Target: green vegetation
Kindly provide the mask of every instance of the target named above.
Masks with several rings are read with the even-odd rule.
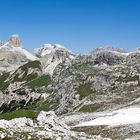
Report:
[[[0,119],[10,120],[15,118],[24,117],[35,119],[37,116],[39,112],[37,111],[30,110],[26,110],[18,109],[20,110],[16,110],[14,111],[1,114],[0,115]]]
[[[87,84],[80,85],[78,89],[77,88],[77,93],[75,93],[80,95],[80,99],[82,99],[88,96],[93,93],[93,92],[91,88],[91,83],[85,83]]]
[[[29,62],[19,68],[25,69],[28,68],[40,68],[41,70],[41,65],[40,61],[36,61],[38,60]]]
[[[0,138],[0,140],[11,140],[11,138],[6,136],[5,138]]]
[[[4,131],[5,129],[4,128],[0,128],[0,131]]]
[[[41,110],[45,111],[54,110],[58,107],[59,103],[60,102],[55,102],[48,99],[49,100],[41,101],[38,102],[33,106],[37,108],[34,108],[39,111],[43,111]]]
[[[95,112],[96,111],[104,105],[102,104],[96,103],[94,104],[88,104],[81,107],[78,111],[79,112]]]
[[[20,89],[16,91],[16,94],[19,95],[26,95],[27,94],[25,90],[24,89]]]
[[[25,81],[28,82],[38,77],[37,73],[34,73],[34,72],[28,75],[27,75],[29,68],[38,68],[41,72],[41,63],[38,61],[31,61],[33,62],[28,62],[28,63],[20,67],[10,76],[10,73],[5,73],[1,75],[0,76],[0,90],[2,90],[2,91],[6,89],[9,85],[10,83],[17,82],[21,82]],[[21,70],[21,73],[18,73],[19,70]],[[4,81],[7,80],[6,82]]]
[[[34,89],[34,88],[38,88],[43,86],[47,87],[48,85],[52,83],[51,78],[49,75],[43,75],[39,77],[38,77],[31,81],[25,84],[27,86]]]
[[[77,65],[79,64],[73,64],[71,68],[74,70],[79,71],[83,73],[96,75],[99,71],[99,69],[94,67],[92,66],[94,65],[91,65],[87,63],[88,64],[83,64]]]
[[[26,102],[25,100],[18,101],[14,100],[12,100],[9,104],[3,103],[0,108],[0,112],[3,112],[4,114],[4,112],[16,110],[18,108],[23,108]]]
[[[133,77],[129,75],[128,74],[125,78],[121,77],[120,77],[116,80],[119,82],[127,82],[125,83],[132,81],[139,81],[139,76],[137,75],[133,76]]]
[[[29,68],[33,68],[31,69],[38,68],[41,72],[41,63],[38,61],[31,61],[33,62],[28,62],[28,63],[20,67],[14,72],[12,76],[14,78],[11,79],[12,81],[11,82],[19,81],[17,82],[26,81],[27,82],[37,77],[38,76],[37,73],[32,73],[28,75],[27,76]],[[20,71],[21,71],[21,73],[17,72]],[[13,76],[14,74],[14,77]]]
[[[28,82],[38,77],[38,75],[36,74],[30,74],[23,79],[27,82]]]
[[[63,77],[66,77],[64,78],[71,76],[71,75],[75,75],[76,77],[76,81],[80,81],[82,79],[81,75],[82,76],[81,74],[84,74],[88,76],[94,76],[98,74],[100,74],[101,69],[100,69],[96,67],[94,67],[94,65],[89,63],[86,63],[82,64],[73,64],[68,68],[61,73]]]
[[[32,68],[34,71],[34,68],[37,68],[39,72],[40,70],[41,72],[41,65],[40,61],[31,61],[33,62],[28,62],[28,63],[20,67],[11,75],[9,74],[11,73],[5,73],[1,75],[0,76],[0,90],[4,90],[8,87],[10,83],[19,82],[24,82],[29,84],[26,84],[32,88],[44,86],[46,86],[51,82],[51,78],[47,75],[47,76],[44,75],[40,77],[38,77],[38,73],[37,73],[33,71],[32,73],[28,74],[29,69]],[[7,80],[6,82],[4,81]]]
[[[0,90],[4,90],[9,84],[6,82],[5,81],[9,76],[10,73],[5,73],[1,75],[0,76]]]
[[[1,75],[0,76],[0,83],[4,83],[4,81],[8,78],[9,74],[10,73],[5,73]],[[0,84],[0,86],[1,86],[1,85]]]

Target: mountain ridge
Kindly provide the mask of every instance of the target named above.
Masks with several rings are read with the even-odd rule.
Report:
[[[39,49],[36,50],[37,60],[33,61],[25,59],[24,63],[20,63],[18,67],[11,71],[3,72],[0,76],[0,118],[5,119],[13,119],[18,118],[23,117],[31,118],[35,121],[37,121],[37,115],[41,111],[54,111],[59,117],[74,133],[85,132],[84,137],[87,140],[89,135],[101,135],[101,139],[108,137],[109,139],[116,140],[131,138],[135,137],[140,138],[140,131],[139,120],[135,123],[133,115],[130,112],[134,109],[138,110],[140,103],[140,94],[139,96],[140,88],[140,53],[139,49],[129,53],[127,53],[115,48],[103,48],[95,49],[94,52],[87,55],[80,54],[76,55],[62,46],[58,45],[52,45],[48,44]],[[130,123],[121,123],[116,117],[125,116],[131,114],[132,120],[127,119]],[[43,126],[43,133],[47,133],[50,128],[52,135],[55,132],[48,126]],[[12,131],[9,127],[8,132],[4,130],[0,131],[0,135],[9,133],[9,131],[16,132],[17,128]],[[117,122],[117,126],[111,124],[110,118]],[[102,123],[105,118],[109,124]],[[11,66],[15,62],[8,61]],[[41,139],[44,139],[45,134],[41,135]],[[34,125],[29,128],[34,130]],[[19,45],[19,40],[15,42]],[[136,117],[140,117],[139,112]],[[88,125],[91,121],[93,125]],[[70,133],[70,137],[72,137],[73,133]],[[51,140],[56,140],[52,136]],[[99,139],[96,137],[92,138],[93,139]],[[97,121],[97,125],[93,124]],[[22,129],[19,133],[23,133]],[[16,49],[19,48],[16,44]],[[10,57],[9,60],[14,59]],[[10,135],[11,139],[14,137]],[[75,139],[78,140],[77,136]],[[9,50],[4,50],[5,52]]]

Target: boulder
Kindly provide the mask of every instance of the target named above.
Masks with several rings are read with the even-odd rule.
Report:
[[[51,129],[64,132],[69,130],[69,127],[61,121],[60,121],[53,111],[45,112],[46,111],[41,111],[38,116],[37,119],[38,123],[40,126],[44,126],[46,130],[47,129]]]

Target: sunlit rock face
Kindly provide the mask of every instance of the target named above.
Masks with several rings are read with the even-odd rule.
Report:
[[[20,47],[21,46],[20,41],[20,39],[18,35],[12,35],[9,41],[10,41],[10,44],[11,42],[13,46],[16,47]]]
[[[30,61],[38,60],[37,59],[37,57],[36,57],[25,49],[23,48],[21,42],[20,44],[20,39],[18,35],[12,35],[9,40],[5,42],[1,41],[0,42],[0,73],[3,72],[8,72],[14,70],[20,66]]]
[[[50,44],[44,44],[43,47],[35,49],[34,52],[35,55],[40,58],[41,62],[43,67],[44,73],[50,73],[48,74],[52,75],[55,69],[59,64],[64,62],[66,63],[70,63],[72,59],[73,60],[75,57],[75,55],[70,52],[72,51],[70,51],[66,48],[59,44],[52,45]]]

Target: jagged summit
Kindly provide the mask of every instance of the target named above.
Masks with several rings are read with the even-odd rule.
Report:
[[[48,73],[52,75],[54,70],[58,64],[62,63],[63,62],[70,62],[73,58],[74,60],[74,55],[67,49],[61,45],[59,44],[52,45],[50,44],[44,44],[43,47],[35,49],[34,54],[35,52],[35,55],[41,58],[41,60],[44,70],[45,73]]]
[[[22,47],[21,44],[19,35],[11,35],[11,37],[7,40],[9,41],[0,41],[1,42],[0,45],[0,49],[5,48],[12,49],[10,48],[15,48]]]
[[[52,49],[53,51],[53,46],[50,44],[45,44],[40,48],[38,48],[34,50],[34,54],[38,57],[41,57],[47,54],[51,53]]]
[[[9,49],[14,48],[22,47],[20,40],[20,39],[19,35],[11,35],[10,39],[7,40],[9,41],[4,41],[0,40],[0,49],[3,48],[9,47],[8,48],[8,49],[11,48]]]
[[[126,52],[123,48],[115,47],[111,45],[105,45],[107,46],[103,46],[96,48],[95,47],[92,51],[92,55],[93,54],[103,51],[109,51],[122,53],[126,53]]]
[[[21,46],[19,35],[12,35],[8,41],[4,43],[0,46],[0,51],[5,52],[9,52],[9,51],[16,54],[18,53],[22,55],[27,59],[32,61],[37,59],[35,56],[22,47],[22,44]]]
[[[21,47],[19,35],[15,35],[17,34],[13,35],[12,35],[9,41],[14,47]]]
[[[38,48],[34,50],[34,54],[38,57],[42,57],[46,55],[47,54],[49,54],[53,52],[58,51],[56,50],[63,52],[61,51],[65,52],[63,51],[70,51],[63,46],[59,44],[51,45],[53,44],[45,44],[40,48]]]
[[[59,44],[51,45],[53,44],[45,44],[40,48],[35,49],[34,53],[35,55],[35,56],[22,47],[19,35],[15,35],[17,34],[13,35],[12,35],[9,40],[5,42],[1,41],[0,44],[0,62],[1,64],[0,71],[9,71],[13,70],[18,67],[16,66],[24,65],[22,64],[29,62],[27,61],[32,61],[40,59],[41,62],[43,67],[44,73],[47,73],[52,74],[55,68],[59,63],[66,62],[70,62],[74,57],[74,55],[67,49],[61,45]]]
[[[36,57],[25,49],[23,48],[20,42],[20,39],[18,35],[12,35],[9,40],[5,42],[1,41],[0,44],[0,72],[4,72],[5,70],[5,72],[9,71],[14,70],[18,67],[30,61],[38,60],[37,59],[37,57]]]

